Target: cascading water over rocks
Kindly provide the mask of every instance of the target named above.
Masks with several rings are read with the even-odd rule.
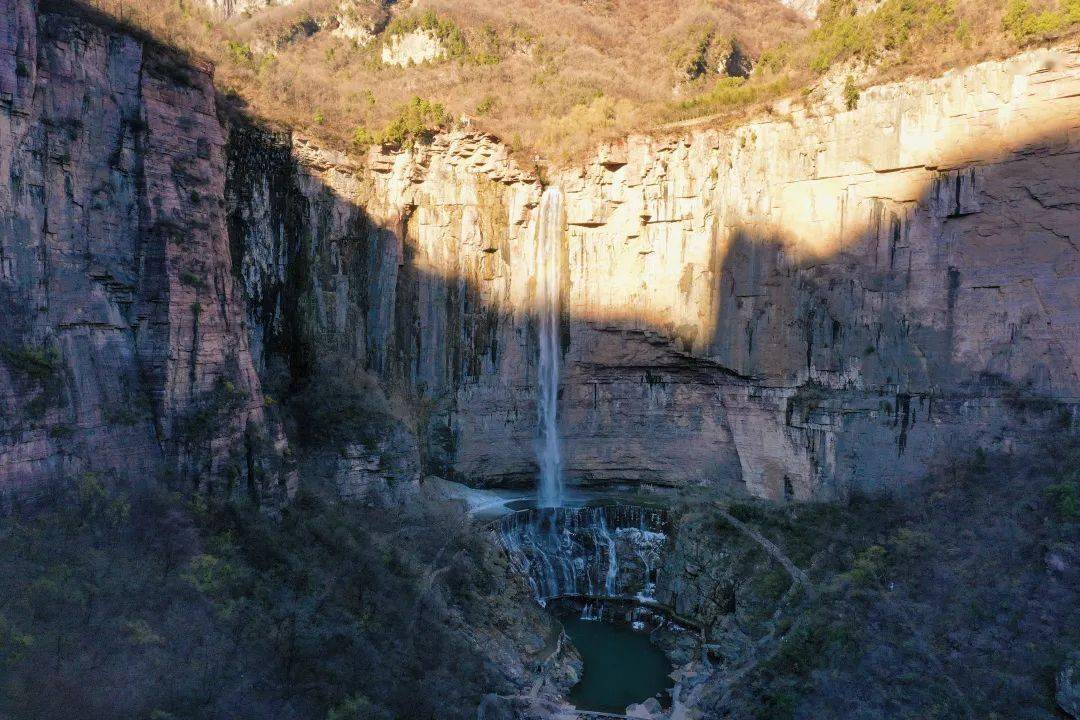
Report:
[[[536,599],[542,605],[553,598],[565,596],[603,598],[651,598],[656,568],[666,539],[664,514],[661,510],[629,505],[610,505],[597,507],[571,508],[550,508],[517,512],[504,518],[499,525],[499,535],[515,569],[528,579]]]
[[[559,596],[651,598],[655,583],[654,574],[665,539],[663,512],[640,507],[619,505],[597,507],[565,508],[558,420],[558,397],[560,373],[559,323],[561,279],[561,241],[563,229],[563,194],[557,187],[547,187],[542,195],[535,232],[536,308],[538,331],[538,421],[537,454],[539,468],[537,508],[512,514],[500,521],[499,535],[515,569],[527,578],[540,605]],[[592,618],[588,605],[583,617]]]

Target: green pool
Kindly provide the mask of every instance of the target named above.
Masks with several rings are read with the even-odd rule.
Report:
[[[562,616],[561,619],[568,635],[583,657],[584,669],[580,682],[572,688],[569,699],[578,709],[622,713],[629,704],[641,702],[671,687],[673,682],[667,677],[673,668],[661,650],[651,643],[647,632],[636,632],[628,625],[607,620],[582,620],[575,616]]]

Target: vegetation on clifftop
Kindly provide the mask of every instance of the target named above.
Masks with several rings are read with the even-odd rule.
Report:
[[[1075,33],[1080,19],[1078,0],[886,0],[869,8],[855,0],[826,0],[815,23],[807,23],[772,0],[675,2],[565,3],[549,0],[492,4],[481,0],[429,0],[408,6],[372,0],[304,0],[225,20],[193,1],[155,0],[136,5],[115,0],[90,0],[90,4],[147,30],[159,40],[215,61],[217,85],[238,104],[271,122],[298,128],[338,147],[363,149],[371,143],[407,144],[424,134],[395,135],[396,117],[416,100],[445,109],[445,121],[424,125],[429,131],[466,116],[475,126],[496,133],[516,150],[556,161],[573,159],[601,141],[671,122],[711,118],[714,123],[742,117],[782,97],[799,98],[833,74],[858,77],[860,85],[915,74],[932,74]],[[382,65],[380,51],[389,38],[417,30],[428,32],[443,47],[443,59],[405,67]],[[343,22],[364,27],[370,41],[359,41],[338,31]]]

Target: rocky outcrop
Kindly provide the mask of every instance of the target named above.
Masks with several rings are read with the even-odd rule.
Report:
[[[264,462],[283,440],[267,421],[259,382],[248,349],[242,299],[231,273],[223,208],[225,136],[218,121],[209,70],[166,50],[77,17],[43,12],[26,0],[4,0],[0,37],[0,197],[0,304],[3,308],[0,367],[0,491],[7,493],[78,472],[117,473],[134,481],[172,472],[207,490],[278,494],[283,490]]]
[[[388,426],[369,446],[359,443],[349,443],[338,457],[335,478],[341,496],[345,499],[370,505],[398,507],[410,504],[418,498],[420,486],[420,457],[416,436],[407,428],[398,423]]]
[[[418,29],[406,33],[390,35],[382,48],[380,57],[383,64],[388,65],[407,66],[415,64],[420,64],[445,58],[447,53],[442,43],[433,30]]]
[[[197,0],[202,4],[214,12],[226,18],[238,15],[249,15],[276,6],[286,6],[292,4],[295,0]]]
[[[368,0],[343,0],[338,6],[334,19],[336,26],[332,31],[334,35],[351,41],[359,47],[365,47],[374,41],[378,33],[386,25],[388,14],[380,1]]]
[[[789,8],[801,16],[810,20],[815,19],[822,0],[780,0],[782,4]]]
[[[1073,412],[1077,390],[1078,189],[1070,169],[1077,157],[1078,55],[1041,50],[943,76],[870,88],[853,111],[778,108],[775,116],[728,131],[696,131],[671,139],[636,137],[601,150],[588,165],[549,176],[566,195],[560,413],[567,475],[577,483],[737,484],[769,498],[821,498],[900,483],[919,474],[937,454],[978,442],[1006,447],[1020,443],[1030,422]],[[354,356],[430,403],[429,471],[481,484],[532,483],[536,424],[535,232],[541,183],[517,167],[492,138],[458,131],[407,153],[373,150],[363,166],[295,139],[278,138],[275,165],[234,176],[234,216],[239,233],[240,260],[263,335],[283,323],[279,299],[289,286],[303,302],[303,333]],[[264,190],[286,175],[296,190],[267,205]],[[273,254],[292,243],[304,267]],[[291,217],[282,230],[271,218]]]

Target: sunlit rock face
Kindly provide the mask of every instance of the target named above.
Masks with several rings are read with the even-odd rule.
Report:
[[[374,41],[380,28],[386,21],[386,15],[380,3],[369,0],[343,0],[338,4],[334,19],[336,26],[332,31],[335,36],[349,40],[359,47],[365,47]]]
[[[197,0],[202,4],[225,18],[241,15],[250,15],[274,7],[291,5],[295,0]]]
[[[798,499],[830,497],[905,482],[937,457],[978,441],[1009,449],[1042,420],[1072,422],[1079,352],[1077,228],[1080,212],[1076,173],[1080,70],[1076,53],[1037,52],[924,80],[868,89],[851,112],[798,110],[733,129],[629,141],[603,149],[578,168],[546,173],[564,196],[565,227],[559,240],[559,422],[563,475],[570,484],[740,485],[761,496]],[[6,311],[0,399],[4,404],[0,475],[6,489],[31,485],[58,472],[121,468],[138,476],[161,457],[192,478],[220,478],[231,491],[258,492],[281,483],[258,460],[282,440],[267,424],[260,381],[290,370],[298,378],[325,352],[347,355],[426,407],[417,450],[421,472],[486,485],[532,485],[537,471],[538,324],[537,237],[542,185],[489,136],[457,131],[411,151],[374,151],[359,159],[247,125],[220,126],[208,73],[81,22],[38,23],[32,4],[7,1],[0,51],[0,167],[12,180],[0,187],[0,295]],[[342,487],[367,488],[370,463],[356,454]]]
[[[781,0],[782,4],[789,8],[803,17],[812,20],[817,16],[818,9],[821,3],[820,0]]]
[[[975,439],[1008,447],[1022,440],[1023,422],[1050,406],[1032,397],[1068,400],[1077,396],[1079,191],[1075,181],[1080,71],[1075,53],[1036,52],[920,81],[870,88],[851,112],[803,110],[726,131],[702,131],[667,140],[639,138],[600,150],[590,163],[548,177],[565,195],[566,226],[563,253],[560,421],[566,479],[571,483],[742,484],[759,496],[800,499],[893,485],[918,475],[931,459]],[[237,214],[263,220],[243,225],[234,243],[250,267],[246,280],[268,336],[282,316],[271,297],[287,284],[281,274],[292,258],[274,259],[275,248],[303,247],[308,260],[298,291],[308,314],[310,339],[346,348],[382,375],[438,402],[426,442],[427,471],[484,484],[531,484],[535,476],[537,361],[535,234],[542,185],[511,162],[502,146],[486,136],[455,132],[413,152],[372,152],[362,167],[295,139],[282,141],[282,164],[231,179],[239,195],[258,196],[270,172],[288,176],[304,198],[297,206],[236,202]]]
[[[69,16],[38,15],[36,3],[19,0],[0,1],[0,207],[0,497],[24,491],[32,495],[43,483],[87,473],[138,481],[170,474],[208,493],[265,496],[282,495],[281,476],[269,473],[262,460],[279,450],[282,438],[267,417],[244,326],[244,302],[231,273],[223,208],[225,135],[217,118],[209,69],[188,66],[168,52]]]
[[[420,64],[445,58],[447,53],[443,45],[434,31],[420,29],[402,34],[391,35],[383,47],[380,55],[382,63],[388,65],[407,66],[415,64]]]

